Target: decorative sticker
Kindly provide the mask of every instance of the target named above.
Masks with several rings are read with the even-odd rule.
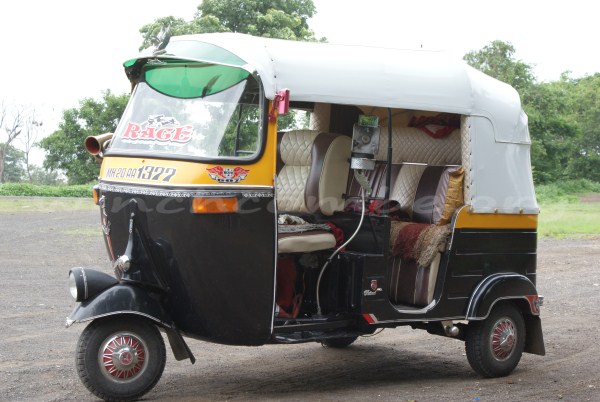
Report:
[[[368,289],[364,290],[363,295],[366,296],[374,296],[378,294],[376,293],[383,292],[383,288],[379,287],[377,279],[372,279],[370,282],[370,289]]]
[[[121,137],[124,142],[131,143],[146,143],[150,142],[156,144],[185,144],[191,140],[194,132],[192,125],[182,125],[173,117],[167,117],[161,114],[149,116],[147,120],[143,123],[129,122]]]
[[[210,168],[206,168],[210,178],[220,183],[238,183],[246,178],[249,172],[249,170],[244,169],[240,167],[230,168],[224,168],[221,166],[217,166]]]

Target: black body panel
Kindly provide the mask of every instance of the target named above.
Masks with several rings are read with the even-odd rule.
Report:
[[[537,231],[525,230],[472,230],[459,229],[454,232],[451,254],[451,271],[448,277],[448,298],[464,298],[469,297],[475,285],[485,277],[494,274],[503,272],[520,274],[525,276],[535,285],[536,281],[537,239]]]
[[[478,284],[491,275],[504,273],[522,275],[531,286],[524,286],[507,293],[495,292],[492,296],[499,298],[508,297],[521,298],[535,289],[537,236],[536,230],[476,229],[455,229],[450,242],[450,247],[442,255],[435,287],[433,303],[427,307],[395,306],[390,303],[387,291],[391,267],[386,264],[384,255],[359,256],[346,253],[346,257],[363,266],[364,278],[360,292],[362,297],[361,310],[363,314],[372,314],[375,319],[374,324],[431,320],[458,319],[465,319],[469,302]],[[368,292],[372,280],[377,280],[377,285],[383,290],[374,295]],[[496,301],[485,299],[488,307]]]
[[[255,191],[249,194],[246,190],[224,189],[217,192],[147,189],[112,185],[101,187],[101,194],[104,198],[106,214],[110,223],[110,240],[115,258],[125,253],[128,237],[131,199],[135,199],[138,211],[133,222],[134,232],[142,238],[146,252],[139,254],[138,261],[132,260],[132,265],[142,264],[141,271],[147,271],[139,276],[141,284],[162,292],[162,303],[178,329],[188,336],[220,343],[242,345],[261,345],[268,340],[272,331],[274,292],[275,215],[272,206],[273,194],[271,190]],[[192,197],[204,197],[209,196],[238,196],[240,208],[239,213],[195,214],[191,212]],[[154,278],[153,283],[144,283],[144,278]]]

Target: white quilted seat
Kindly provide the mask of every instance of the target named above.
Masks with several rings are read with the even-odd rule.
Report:
[[[279,146],[279,152],[283,165],[277,177],[277,205],[279,213],[296,214],[320,214],[329,216],[344,209],[343,195],[346,189],[346,182],[349,170],[349,161],[351,149],[351,139],[345,136],[328,133],[321,133],[311,130],[297,130],[284,133]],[[330,232],[317,230],[307,232],[279,234],[278,239],[278,253],[308,252],[333,248],[336,243],[334,236]]]

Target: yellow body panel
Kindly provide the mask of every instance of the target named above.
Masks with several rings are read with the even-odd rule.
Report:
[[[455,228],[458,229],[537,229],[538,223],[538,214],[485,214],[469,212],[469,206],[462,208],[459,212],[455,222]]]
[[[264,153],[257,161],[251,164],[219,164],[167,159],[157,159],[146,157],[136,157],[106,156],[103,161],[100,172],[100,179],[104,181],[167,186],[202,186],[217,187],[222,186],[273,187],[276,161],[277,131],[275,122],[268,124],[267,136]],[[223,174],[216,173],[215,166],[219,173],[228,168],[235,170],[234,177],[227,180]]]

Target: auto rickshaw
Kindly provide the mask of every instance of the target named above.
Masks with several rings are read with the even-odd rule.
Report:
[[[517,366],[523,352],[545,355],[539,308],[544,300],[536,291],[537,205],[532,178],[527,119],[515,89],[441,53],[276,40],[229,33],[176,36],[123,65],[132,86],[131,98],[115,132],[86,139],[86,149],[103,164],[94,193],[108,255],[114,267],[114,276],[86,268],[72,268],[69,274],[70,292],[79,304],[67,319],[67,325],[88,321],[76,347],[76,363],[79,376],[90,392],[103,399],[128,400],[139,398],[159,382],[167,356],[161,331],[166,334],[176,360],[196,360],[183,337],[231,345],[290,344],[315,341],[334,348],[348,347],[359,337],[402,325],[465,342],[467,361],[483,377],[507,376]]]

